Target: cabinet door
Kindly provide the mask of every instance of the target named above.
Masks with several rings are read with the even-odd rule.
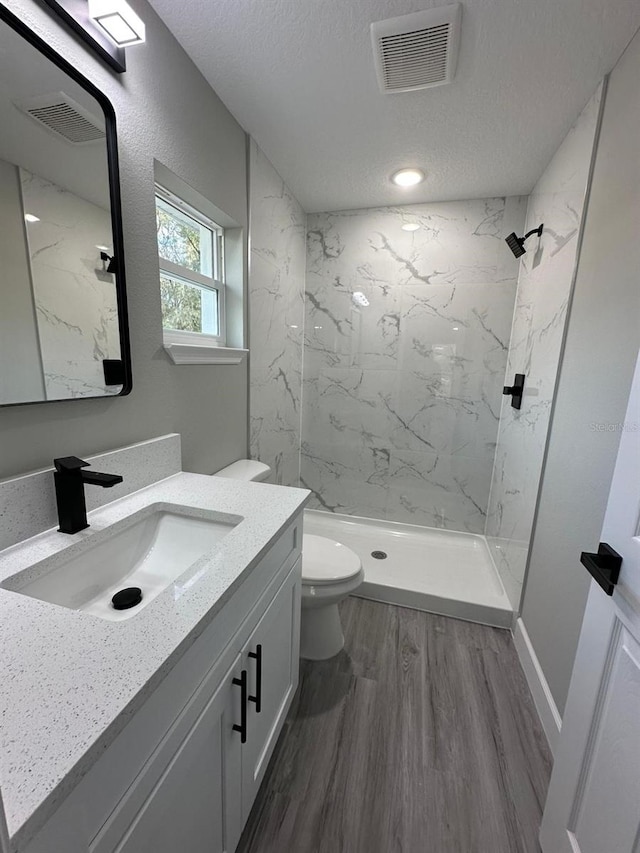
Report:
[[[243,823],[247,819],[298,683],[301,579],[301,564],[299,559],[264,614],[243,651],[243,668],[248,671],[249,690],[247,740],[242,749],[242,809]]]
[[[90,846],[90,853],[175,853],[182,850],[192,853],[234,853],[242,828],[241,803],[241,738],[232,726],[241,720],[240,690],[232,680],[240,675],[241,661],[239,656],[166,765],[162,748],[129,790],[114,813]],[[173,744],[169,743],[165,746],[170,750]]]

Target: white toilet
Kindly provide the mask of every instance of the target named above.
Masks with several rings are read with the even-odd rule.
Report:
[[[344,646],[344,639],[338,607],[339,602],[358,588],[365,578],[361,561],[355,552],[337,541],[321,536],[304,533],[302,551],[302,586],[301,657],[312,660],[324,660],[338,654]],[[217,472],[215,476],[250,481],[263,481],[270,475],[270,467],[256,460],[240,460]]]
[[[311,534],[303,534],[302,581],[301,657],[312,660],[323,660],[338,654],[344,646],[344,639],[338,607],[339,602],[358,588],[365,578],[360,558],[354,551],[335,540]]]

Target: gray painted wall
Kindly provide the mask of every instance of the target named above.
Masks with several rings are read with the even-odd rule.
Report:
[[[640,160],[637,153],[640,134],[640,37],[638,33],[610,76],[572,305],[570,310],[564,358],[562,362],[521,615],[559,711],[564,708],[590,581],[587,571],[579,564],[580,551],[597,549],[620,437],[616,424],[623,423],[640,337],[640,242],[637,235],[640,218]]]
[[[44,388],[28,255],[21,197],[19,172],[16,166],[0,159],[0,256],[2,260],[0,281],[0,401],[27,401],[44,398]]]
[[[246,229],[246,139],[243,131],[145,0],[132,0],[132,5],[147,24],[147,44],[127,49],[127,73],[115,76],[58,21],[31,0],[9,0],[5,4],[110,97],[117,115],[134,382],[133,394],[124,398],[56,403],[0,409],[0,477],[47,465],[54,456],[92,454],[173,431],[182,434],[185,470],[211,472],[246,454],[247,390],[246,365],[173,366],[163,350],[154,211],[154,157],[205,196]]]

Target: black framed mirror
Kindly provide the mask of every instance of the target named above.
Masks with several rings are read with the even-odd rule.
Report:
[[[0,406],[125,395],[132,386],[115,113],[109,99],[4,7],[0,4]]]

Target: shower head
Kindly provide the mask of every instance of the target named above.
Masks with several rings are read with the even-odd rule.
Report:
[[[515,232],[513,232],[504,239],[516,258],[520,257],[527,251],[524,247],[524,243],[528,238],[534,234],[541,236],[543,229],[543,223],[539,227],[528,232],[521,238],[517,236]]]
[[[524,254],[526,250],[523,245],[524,240],[516,235],[515,232],[513,232],[505,238],[507,244],[513,253],[516,258],[518,258]]]

